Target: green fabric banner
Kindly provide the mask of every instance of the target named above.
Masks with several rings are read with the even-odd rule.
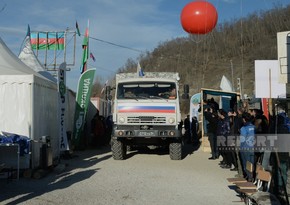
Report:
[[[72,143],[75,149],[80,149],[84,146],[82,143],[83,131],[85,123],[86,114],[88,109],[89,101],[90,103],[91,92],[93,84],[96,68],[92,68],[87,70],[80,76],[80,78],[78,84],[78,86],[76,98],[76,104],[74,122],[74,129]]]

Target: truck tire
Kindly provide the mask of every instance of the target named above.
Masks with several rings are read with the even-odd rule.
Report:
[[[173,142],[175,143],[170,143],[169,147],[169,151],[171,160],[181,160],[182,158],[182,144],[179,142]]]
[[[122,141],[112,138],[111,145],[112,155],[114,160],[124,160],[126,156],[126,146]]]
[[[132,151],[133,150],[131,145],[127,145],[126,147],[127,151]]]

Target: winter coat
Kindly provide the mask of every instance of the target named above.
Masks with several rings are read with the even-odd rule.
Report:
[[[254,148],[255,144],[255,126],[251,123],[247,123],[241,128],[240,143],[241,143],[240,147],[243,148]]]

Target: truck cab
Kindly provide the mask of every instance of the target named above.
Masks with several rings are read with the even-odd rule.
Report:
[[[179,78],[178,73],[165,72],[163,73],[147,72],[143,77],[135,73],[122,73],[116,75],[116,89],[113,110],[113,117],[114,127],[112,137],[111,146],[113,158],[117,160],[122,160],[126,158],[127,148],[141,145],[150,146],[169,146],[169,150],[170,158],[174,160],[180,160],[182,157],[182,136],[179,124],[181,121],[179,98],[179,83],[178,85]]]

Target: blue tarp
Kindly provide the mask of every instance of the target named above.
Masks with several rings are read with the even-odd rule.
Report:
[[[30,150],[30,138],[23,136],[15,134],[5,133],[5,135],[0,135],[0,143],[3,144],[7,144],[11,143],[15,144],[19,144],[20,152],[20,156],[24,156],[25,154],[29,154]]]

